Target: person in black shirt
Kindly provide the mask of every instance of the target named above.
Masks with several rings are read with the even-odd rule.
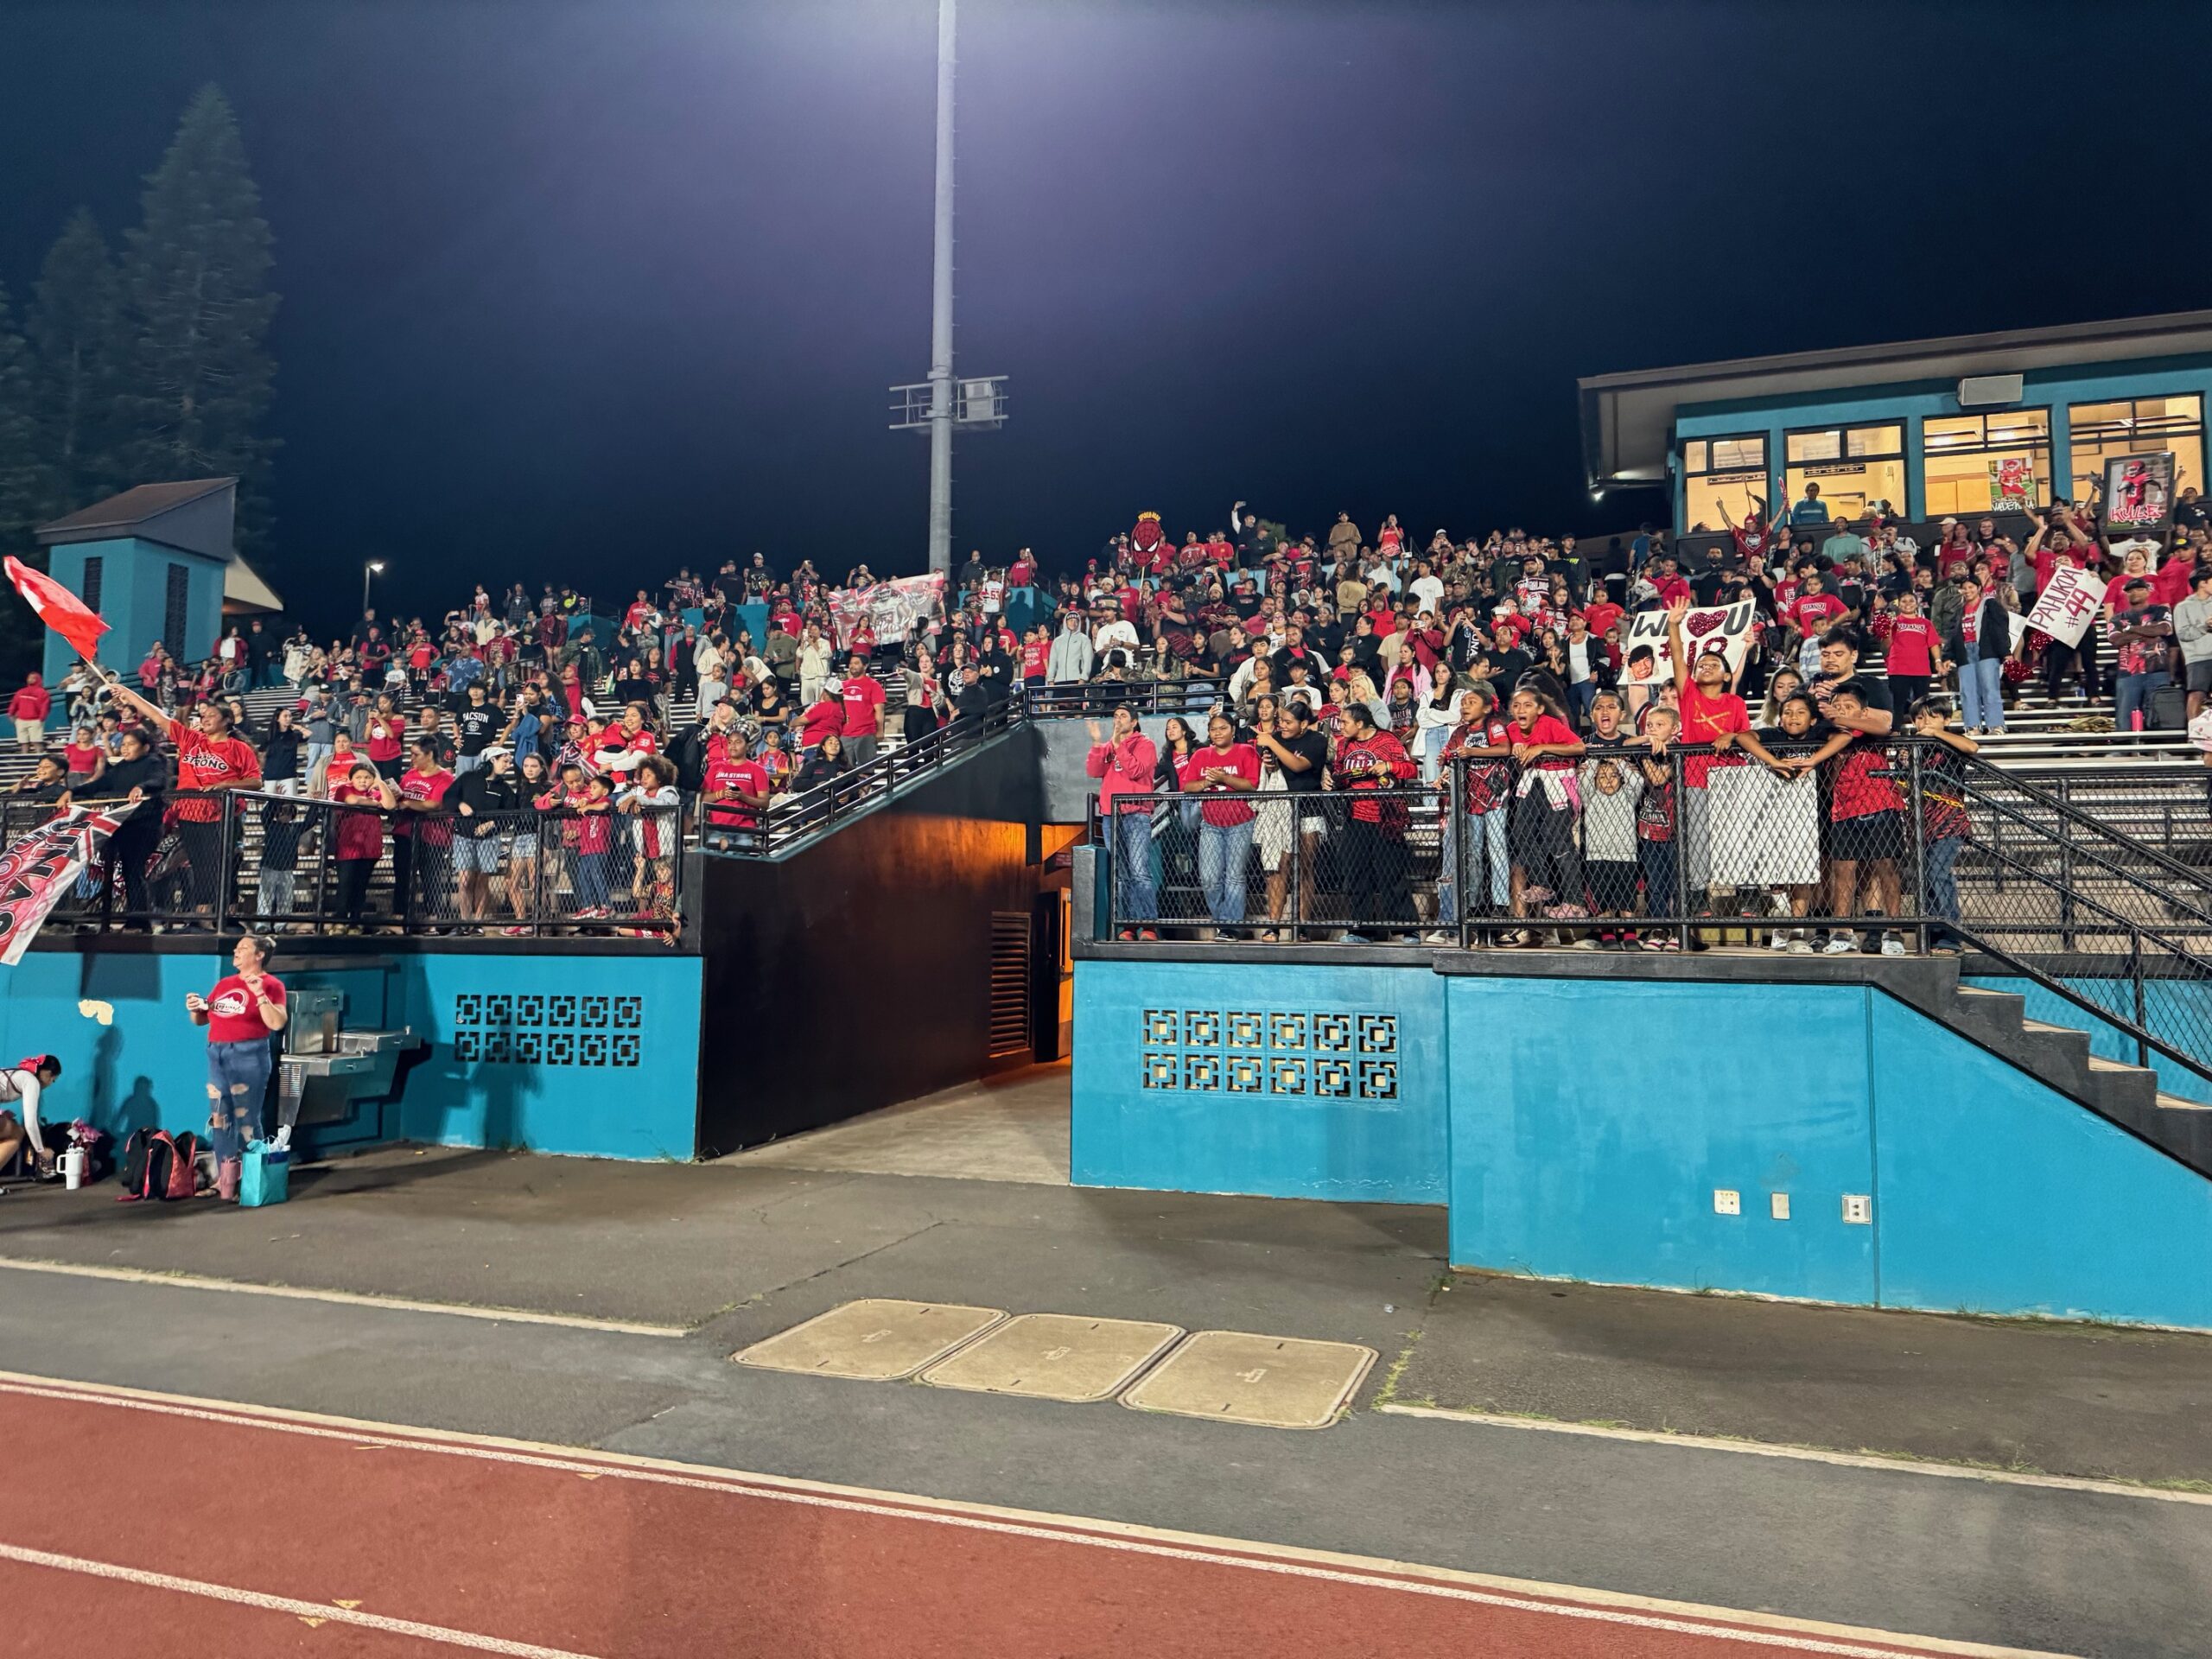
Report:
[[[1326,824],[1318,800],[1306,799],[1321,792],[1330,751],[1326,736],[1312,721],[1312,713],[1303,698],[1287,697],[1278,711],[1274,733],[1260,732],[1254,745],[1281,769],[1287,792],[1300,798],[1294,801],[1298,892],[1292,921],[1310,921],[1313,918],[1315,882]],[[1269,874],[1268,897],[1269,920],[1282,922],[1288,885],[1287,861]],[[1295,930],[1274,936],[1287,940],[1296,938]]]
[[[489,702],[483,684],[473,682],[466,690],[464,704],[454,713],[454,721],[457,741],[454,768],[456,773],[467,775],[483,766],[485,753],[505,724],[502,711]]]
[[[120,823],[108,844],[108,861],[123,873],[126,899],[126,925],[143,931],[150,927],[150,902],[146,880],[147,866],[160,840],[162,814],[160,800],[167,787],[168,767],[161,756],[155,752],[143,726],[124,727],[119,740],[120,757],[109,762],[98,784],[87,786],[86,798],[135,807]]]
[[[454,852],[457,870],[461,920],[480,924],[489,919],[491,880],[499,871],[502,829],[512,829],[520,802],[511,750],[499,747],[478,752],[474,766],[462,770],[448,797],[458,819]]]

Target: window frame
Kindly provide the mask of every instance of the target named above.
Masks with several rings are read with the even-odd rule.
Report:
[[[1934,508],[1927,504],[1931,464],[1963,457],[2027,454],[2032,465],[2040,461],[2034,474],[2047,494],[2058,492],[2056,447],[2053,429],[2057,409],[2052,404],[2031,405],[2021,404],[1999,410],[1961,410],[1953,415],[1930,416],[1923,418],[1920,444],[1921,481],[1923,511],[1932,515]],[[1981,435],[1980,442],[1954,446],[1930,447],[1929,426],[1937,421],[1979,420]],[[1988,423],[1993,419],[2038,414],[2044,417],[2041,435],[2001,442],[1991,440]],[[1977,510],[1987,513],[2005,511],[1993,507]],[[1976,510],[1951,508],[1953,513]]]
[[[1768,512],[1772,514],[1775,487],[1771,432],[1763,429],[1734,433],[1726,433],[1678,439],[1675,460],[1681,487],[1681,496],[1685,525],[1693,520],[1689,505],[1694,481],[1719,476],[1732,477],[1758,471],[1763,481],[1759,494],[1769,502]],[[1761,449],[1761,461],[1757,468],[1744,466],[1713,467],[1712,459],[1716,445],[1758,442]],[[1707,464],[1703,469],[1694,472],[1688,466],[1688,450],[1693,443],[1705,446]]]

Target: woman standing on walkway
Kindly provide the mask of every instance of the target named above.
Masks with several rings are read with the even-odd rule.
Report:
[[[1198,862],[1198,882],[1210,918],[1216,926],[1242,927],[1245,917],[1249,857],[1254,833],[1255,807],[1250,802],[1234,799],[1207,799],[1199,807]],[[1179,783],[1185,792],[1196,795],[1241,795],[1256,791],[1260,779],[1259,753],[1250,746],[1238,741],[1236,725],[1225,712],[1215,712],[1209,721],[1209,744],[1178,764]]]
[[[286,1025],[285,990],[282,982],[265,969],[274,945],[267,938],[250,934],[240,938],[232,953],[233,973],[220,979],[207,996],[189,992],[184,1001],[192,1023],[209,1029],[207,1096],[211,1103],[209,1128],[217,1165],[217,1192],[225,1201],[236,1199],[245,1143],[260,1136],[262,1107],[272,1065],[271,1036]]]

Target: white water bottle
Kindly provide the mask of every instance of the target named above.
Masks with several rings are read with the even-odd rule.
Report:
[[[65,1190],[75,1192],[82,1185],[86,1158],[86,1154],[83,1147],[72,1146],[60,1154],[59,1166],[64,1179]]]

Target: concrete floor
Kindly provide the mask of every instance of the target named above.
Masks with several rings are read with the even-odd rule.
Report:
[[[1066,1185],[1070,1178],[1070,1065],[1061,1063],[1021,1069],[723,1158],[721,1163],[753,1166]]]
[[[1075,1189],[1048,1127],[1065,1075],[1040,1071],[705,1166],[400,1148],[297,1173],[289,1205],[251,1212],[206,1204],[118,1205],[112,1189],[16,1191],[0,1201],[0,1259],[207,1277],[218,1287],[0,1270],[0,1365],[9,1370],[528,1439],[1287,1543],[2022,1647],[2137,1656],[2201,1651],[2212,1577],[2212,1339],[1977,1322],[1449,1275],[1440,1210]],[[790,1375],[730,1363],[735,1351],[861,1297],[889,1297],[1365,1344],[1382,1355],[1338,1426],[1304,1433],[951,1389]],[[1428,1402],[1497,1413],[1880,1453],[1898,1462],[1874,1466],[1378,1410]],[[668,1325],[662,1336],[227,1292],[220,1283],[259,1283]],[[2004,1479],[1917,1457],[2169,1484],[2138,1493]],[[931,1163],[1003,1172],[987,1179],[918,1172]]]

